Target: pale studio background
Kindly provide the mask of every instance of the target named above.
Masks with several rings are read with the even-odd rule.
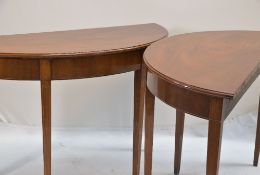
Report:
[[[53,31],[123,25],[154,22],[166,27],[171,35],[189,32],[215,30],[260,30],[260,0],[72,0],[0,0],[0,35]],[[133,72],[119,75],[90,79],[63,81],[54,81],[52,85],[52,110],[53,127],[58,128],[63,128],[55,133],[54,146],[54,166],[53,171],[59,174],[87,173],[96,174],[130,174],[131,158],[131,131],[107,131],[116,128],[123,129],[132,127],[133,113]],[[41,164],[41,148],[40,131],[41,121],[40,88],[39,82],[23,82],[0,80],[0,131],[2,143],[0,147],[1,153],[0,159],[5,156],[4,162],[0,161],[0,175],[14,175],[42,173]],[[250,166],[252,159],[257,108],[260,89],[260,80],[258,79],[251,87],[233,111],[227,123],[230,127],[225,127],[223,144],[228,145],[223,154],[224,164],[222,174],[238,173],[249,174],[257,174],[260,170]],[[156,100],[155,124],[157,129],[165,129],[158,137],[158,153],[155,157],[155,173],[160,174],[170,174],[172,170],[172,164],[173,158],[168,156],[173,153],[173,131],[175,120],[175,110]],[[189,152],[189,156],[184,154],[183,169],[184,174],[203,174],[205,166],[205,157],[207,129],[207,124],[204,120],[189,116],[186,121],[186,134],[190,132],[191,137],[184,140],[184,152]],[[100,153],[100,150],[106,150],[107,142],[109,148],[106,153],[108,160],[104,159],[104,152]],[[83,139],[83,128],[92,128]],[[232,156],[227,156],[234,147],[238,147]],[[68,132],[68,128],[75,128],[74,135]],[[122,147],[130,148],[124,154]],[[93,164],[95,157],[100,165]],[[194,147],[188,149],[185,145],[189,146],[194,143]],[[108,139],[96,140],[95,136],[103,138]],[[77,143],[84,145],[84,149],[78,146]],[[86,142],[76,142],[77,138]],[[111,153],[111,151],[119,150],[119,152]],[[98,130],[106,131],[99,134]],[[71,142],[71,135],[75,140]],[[86,149],[91,152],[82,152]],[[72,152],[76,149],[80,152]],[[33,146],[28,148],[29,143]],[[235,140],[231,144],[230,140]],[[241,147],[236,143],[241,143]],[[117,146],[113,145],[116,141]],[[202,158],[197,157],[201,154]],[[92,144],[88,145],[90,140]]]
[[[72,0],[0,0],[0,35],[9,34],[38,32],[100,27],[154,22],[166,27],[171,35],[188,32],[214,30],[260,30],[260,0],[158,0]],[[128,127],[132,126],[133,102],[133,72],[120,75],[91,79],[53,82],[53,118],[54,126],[91,127],[97,128]],[[0,80],[0,121],[6,123],[10,123],[30,125],[40,125],[41,116],[40,109],[40,93],[39,82],[24,82],[4,81]],[[249,91],[231,115],[234,116],[256,110],[260,88],[260,81],[257,81]],[[157,126],[170,126],[174,124],[175,111],[160,102],[157,102],[156,110],[157,122]]]

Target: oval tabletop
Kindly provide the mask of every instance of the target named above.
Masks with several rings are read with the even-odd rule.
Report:
[[[144,60],[147,66],[150,71],[157,74],[162,78],[176,85],[196,91],[212,95],[228,97],[234,97],[247,83],[251,81],[252,77],[257,77],[259,73],[260,51],[260,32],[252,31],[224,31],[220,32],[202,32],[178,35],[157,42],[148,47],[144,55]]]
[[[111,53],[134,49],[143,48],[154,42],[167,36],[167,30],[156,24],[141,24],[139,25],[135,25],[90,29],[86,29],[65,31],[49,32],[42,33],[24,34],[10,35],[0,36],[0,58],[16,57],[21,58],[38,58],[45,57],[50,58],[67,56],[77,56],[81,55],[86,56],[98,54]]]

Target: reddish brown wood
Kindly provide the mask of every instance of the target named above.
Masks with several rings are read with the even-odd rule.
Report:
[[[177,109],[176,110],[176,123],[175,140],[175,151],[174,168],[174,173],[175,175],[179,174],[180,170],[181,163],[182,149],[183,136],[184,128],[185,113]]]
[[[167,30],[156,24],[142,24],[138,25],[135,25],[89,29],[65,31],[51,32],[28,34],[23,34],[4,36],[0,36],[0,58],[14,57],[17,58],[27,58],[38,59],[43,57],[51,59],[59,57],[68,57],[73,58],[81,56],[88,56],[92,55],[109,54],[119,52],[123,52],[136,49],[145,48],[153,42],[158,40],[167,36]]]
[[[143,63],[142,66],[141,64],[142,69],[135,71],[134,82],[134,123],[133,142],[133,169],[132,174],[135,175],[139,175],[140,173],[140,161],[141,157],[142,139],[143,119],[144,102],[144,98],[146,86],[146,68]]]
[[[148,72],[147,77],[147,88],[157,97],[164,102],[173,107],[180,110],[185,111],[185,113],[191,114],[202,118],[209,119],[209,107],[210,97],[204,94],[199,93],[188,90],[190,89],[181,88],[181,87],[166,81],[158,75],[154,73],[150,72]]]
[[[116,74],[139,70],[142,67],[140,67],[144,49],[137,49],[134,51],[127,51],[123,52],[104,55],[89,56],[87,57],[67,58],[52,59],[51,64],[52,70],[51,80],[58,80],[77,79],[84,78],[97,77]],[[0,79],[17,80],[40,80],[39,71],[39,60],[27,59],[10,58],[6,59],[0,58]]]
[[[139,70],[141,63],[144,50],[150,44],[167,36],[167,31],[162,27],[156,24],[140,24],[142,25],[137,25],[113,27],[93,29],[87,29],[67,31],[12,35],[0,36],[0,79],[21,80],[40,80],[39,71],[39,60],[44,58],[47,59],[52,59],[52,80],[71,79],[85,78],[109,75]]]
[[[209,175],[218,175],[219,169],[219,165],[221,149],[222,135],[223,127],[222,114],[223,104],[220,98],[213,98],[210,103],[210,111],[209,113],[211,120],[209,120],[208,135],[208,144],[207,159],[207,163],[206,174]]]
[[[223,32],[205,32],[180,35],[161,40],[153,44],[145,51],[144,60],[148,70],[147,81],[147,87],[151,93],[164,102],[177,109],[189,114],[209,120],[208,146],[207,165],[207,175],[218,175],[223,125],[224,121],[243,95],[260,73],[260,32],[238,31],[225,31]],[[256,166],[260,148],[259,119],[258,121],[254,163]],[[147,162],[153,161],[151,157],[147,156]],[[177,146],[177,161],[180,147]],[[176,131],[176,138],[179,138],[179,133]],[[151,168],[147,165],[148,173]],[[175,172],[178,173],[178,165]],[[180,129],[183,124],[179,124]],[[146,146],[150,149],[150,145]],[[178,144],[181,144],[180,139]]]
[[[24,34],[4,36],[0,36],[0,79],[21,80],[41,80],[41,85],[43,124],[44,166],[44,175],[51,175],[51,80],[62,80],[84,78],[103,76],[128,72],[131,71],[136,71],[135,80],[135,100],[134,134],[135,136],[133,152],[133,175],[139,175],[140,163],[141,141],[141,134],[143,118],[143,102],[145,75],[141,69],[143,54],[146,47],[152,43],[167,36],[167,31],[162,27],[156,24],[142,24],[137,25],[92,29],[88,29],[67,31],[39,33],[31,34]]]
[[[208,144],[207,159],[207,163],[206,174],[209,175],[218,175],[219,169],[219,164],[221,148],[222,134],[223,128],[223,124],[222,122],[209,120],[208,139]]]
[[[49,60],[41,60],[40,63],[40,71],[41,85],[41,89],[42,109],[42,113],[43,143],[43,147],[44,167],[44,175],[51,175],[51,65]]]
[[[257,123],[256,138],[255,144],[254,159],[254,163],[253,161],[254,166],[258,166],[259,157],[260,151],[260,98],[259,100],[258,115]]]
[[[4,58],[0,58],[0,79],[13,80],[40,80],[39,60],[25,60],[10,58],[8,59]]]
[[[243,84],[242,86],[234,97],[230,99],[229,98],[225,98],[224,101],[226,107],[223,110],[223,116],[226,118],[230,113],[235,106],[241,98],[245,93],[247,90],[257,78],[260,73],[260,64],[258,64],[258,67],[257,67],[253,70],[248,78]]]
[[[203,32],[179,35],[162,40],[151,45],[145,52],[144,57],[145,62],[150,70],[152,70],[168,81],[184,88],[212,95],[224,97],[234,97],[247,83],[255,69],[259,69],[260,55],[260,32],[238,31],[226,31],[224,32]]]
[[[152,162],[153,144],[153,137],[154,119],[154,106],[155,98],[153,94],[147,89],[146,89],[145,108],[145,151],[144,170],[144,175],[151,175],[152,173]]]
[[[74,59],[68,58],[52,59],[52,79],[55,80],[82,78],[95,77],[117,74],[132,71],[140,70],[141,60],[143,55],[144,49],[138,49],[134,51],[127,51],[123,52],[104,55],[100,55],[85,57],[74,58]]]

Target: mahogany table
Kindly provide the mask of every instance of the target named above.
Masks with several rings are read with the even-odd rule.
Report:
[[[117,74],[131,71],[135,71],[134,80],[134,123],[133,156],[133,175],[139,175],[142,133],[143,115],[143,99],[145,87],[145,81],[146,75],[144,71],[142,61],[144,49],[150,44],[167,36],[167,31],[162,27],[156,24],[144,24],[140,25],[77,30],[54,32],[0,36],[0,79],[21,80],[40,80],[41,84],[42,114],[43,138],[44,168],[44,175],[51,175],[51,80],[62,80],[95,77]]]
[[[222,32],[204,32],[179,35],[158,41],[147,48],[144,55],[144,62],[148,69],[146,98],[145,137],[145,175],[151,175],[152,169],[152,156],[154,117],[154,102],[155,96],[172,107],[176,108],[176,126],[175,149],[175,158],[174,169],[175,174],[179,174],[180,166],[185,113],[187,113],[205,119],[209,121],[208,138],[207,166],[206,171],[207,175],[218,175],[222,136],[224,121],[228,116],[231,111],[252,83],[258,77],[260,70],[260,32],[246,31],[224,31]],[[258,117],[258,122],[254,159],[254,166],[257,166],[258,162],[260,147],[260,111]]]

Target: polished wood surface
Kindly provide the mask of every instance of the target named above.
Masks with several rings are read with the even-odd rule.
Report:
[[[51,77],[52,80],[75,79],[103,76],[139,70],[140,68],[141,58],[146,47],[150,44],[167,36],[167,31],[162,27],[156,24],[143,24],[141,25],[103,28],[99,29],[89,29],[70,31],[41,33],[35,34],[10,35],[4,36],[0,36],[0,79],[19,80],[40,80],[39,69],[39,59],[51,59],[52,72]]]
[[[147,91],[150,92],[149,99],[157,97],[164,102],[180,111],[205,119],[209,121],[208,136],[208,147],[206,175],[219,175],[219,163],[221,151],[221,144],[224,121],[243,95],[258,76],[260,72],[260,38],[259,32],[237,31],[225,31],[223,32],[205,32],[180,35],[159,41],[151,46],[145,51],[144,60],[148,70],[147,75]],[[177,114],[176,139],[175,167],[175,174],[179,173],[180,160],[181,156],[182,139],[179,139],[182,135],[181,131],[183,126],[181,114]],[[255,167],[258,163],[260,146],[259,142],[260,138],[259,125],[260,115],[258,115],[258,123],[256,137],[254,160]],[[151,175],[152,155],[146,155],[147,166],[146,175]],[[151,144],[148,140],[146,147],[148,149],[147,154],[152,154]],[[153,113],[148,110],[154,110],[149,104],[146,109],[147,115]],[[153,128],[145,128],[151,133],[153,133]],[[148,136],[149,140],[153,136]],[[152,117],[146,117],[147,120]],[[146,98],[146,103],[149,103]],[[152,121],[145,121],[149,123]]]
[[[42,110],[42,116],[43,144],[43,148],[44,166],[44,175],[51,175],[51,122],[51,73],[51,68],[50,61],[48,60],[41,60],[40,63],[40,72],[41,86],[41,90]]]
[[[38,59],[43,57],[52,59],[58,57],[71,57],[86,56],[111,53],[130,50],[144,48],[151,44],[151,43],[164,37],[167,35],[167,30],[156,24],[142,24],[138,25],[134,25],[102,28],[65,31],[50,32],[40,33],[0,36],[0,58],[12,57]]]
[[[145,62],[151,71],[155,72],[162,77],[170,82],[188,89],[205,93],[212,95],[232,97],[236,95],[244,85],[258,70],[259,73],[260,51],[260,32],[248,31],[226,31],[224,32],[203,32],[179,35],[165,39],[151,45],[146,51],[144,57]]]
[[[145,152],[144,171],[144,175],[151,175],[152,171],[152,165],[153,141],[154,115],[155,98],[147,88],[145,98]]]
[[[219,165],[221,149],[222,136],[223,128],[223,122],[214,121],[210,120],[209,122],[208,135],[208,143],[207,156],[207,160],[206,175],[218,175],[219,173]]]
[[[134,86],[134,124],[133,155],[132,175],[139,175],[142,137],[143,113],[144,98],[146,77],[145,67],[142,61],[144,51],[148,45],[163,38],[167,37],[168,33],[164,28],[156,24],[141,24],[138,25],[92,29],[75,30],[71,31],[51,32],[32,34],[11,35],[7,36],[0,36],[0,79],[17,80],[39,80],[41,84],[42,114],[43,138],[44,170],[44,175],[51,175],[51,81],[96,77],[135,71]]]
[[[258,110],[258,118],[257,122],[256,137],[255,145],[254,156],[254,166],[258,166],[259,159],[260,149],[260,105],[259,105]],[[259,104],[260,104],[260,97],[259,99]]]
[[[133,141],[133,160],[132,164],[134,165],[132,174],[135,175],[139,175],[140,173],[141,154],[142,142],[143,121],[144,102],[144,98],[146,87],[146,68],[144,64],[141,64],[142,68],[139,70],[135,71],[134,78],[134,122]]]
[[[76,58],[67,58],[51,59],[51,66],[52,70],[51,77],[52,80],[58,80],[77,79],[95,77],[117,74],[126,72],[139,70],[141,65],[141,60],[144,50],[145,49],[136,49],[138,50],[109,54],[105,55],[101,55],[82,57],[80,56]],[[40,71],[39,60],[25,59],[21,60],[16,58],[0,58],[0,79],[15,80],[40,80],[40,76],[39,71]]]
[[[221,116],[223,117],[222,112],[221,112],[223,108],[223,101],[220,100],[216,98],[212,98],[209,107],[209,114],[213,120],[209,120],[208,125],[208,136],[207,161],[206,174],[209,175],[218,175],[219,173],[219,163],[220,159],[221,147],[223,128],[223,120],[218,118]]]
[[[182,151],[182,144],[184,129],[185,113],[182,111],[176,110],[176,119],[175,142],[175,149],[174,166],[174,173],[175,175],[179,174],[180,170],[181,163]]]
[[[147,77],[147,86],[150,91],[157,97],[162,101],[175,108],[184,111],[186,113],[200,117],[200,118],[209,119],[209,110],[208,106],[210,101],[210,97],[204,94],[199,94],[188,89],[182,88],[171,83],[165,80],[153,73],[148,72]]]

